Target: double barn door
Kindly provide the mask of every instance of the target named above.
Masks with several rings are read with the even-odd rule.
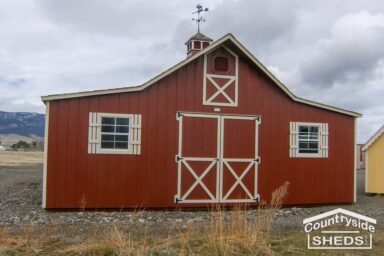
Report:
[[[254,202],[258,201],[259,197],[257,190],[257,172],[260,159],[258,156],[258,127],[260,123],[260,117],[256,116],[242,116],[189,113],[178,113],[179,129],[179,137],[178,154],[176,158],[178,165],[177,195],[175,197],[175,203],[238,203]]]

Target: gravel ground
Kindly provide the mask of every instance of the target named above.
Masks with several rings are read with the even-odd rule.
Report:
[[[143,212],[123,211],[88,211],[84,212],[72,211],[46,211],[41,208],[41,197],[42,173],[41,169],[22,169],[0,168],[0,226],[18,226],[21,224],[40,224],[45,225],[66,224],[74,226],[81,229],[92,223],[128,223],[140,225],[141,223],[160,225],[158,224],[167,225],[167,223],[180,223],[181,227],[191,222],[202,223],[209,219],[209,215],[203,211],[182,212],[178,211],[147,211]],[[378,224],[377,229],[382,229],[382,222],[384,219],[384,196],[374,196],[364,194],[364,178],[363,171],[358,170],[358,194],[357,203],[350,205],[340,205],[309,207],[301,207],[285,208],[278,211],[274,224],[276,228],[284,230],[302,230],[302,219],[333,209],[340,207],[360,213],[378,219]],[[256,218],[256,211],[250,209],[249,214],[249,218]]]

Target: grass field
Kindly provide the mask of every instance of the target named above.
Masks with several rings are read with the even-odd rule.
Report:
[[[49,228],[39,226],[27,225],[22,227],[22,231],[15,235],[0,226],[0,255],[94,255],[116,256],[121,255],[207,255],[211,256],[220,255],[226,256],[235,255],[383,255],[384,247],[384,231],[377,231],[374,235],[374,245],[372,250],[307,250],[306,245],[306,235],[303,231],[273,230],[265,230],[266,223],[246,221],[244,211],[233,211],[231,220],[227,222],[223,221],[220,211],[210,213],[216,215],[209,224],[201,227],[190,225],[182,231],[175,226],[170,226],[161,234],[153,233],[149,226],[143,225],[140,235],[133,231],[129,224],[118,224],[110,223],[106,225],[98,224],[93,224],[92,230],[85,241],[79,241],[75,238],[62,237],[58,235],[64,226],[57,225]]]
[[[288,189],[286,184],[276,191],[271,202],[272,207],[261,207],[258,211],[259,218],[250,220],[247,210],[239,208],[232,211],[226,212],[219,208],[206,213],[210,220],[203,223],[187,222],[171,224],[163,227],[159,224],[138,223],[139,214],[132,212],[132,219],[126,222],[106,223],[87,222],[71,224],[60,222],[60,218],[53,224],[14,224],[0,225],[0,255],[104,255],[108,256],[123,255],[244,255],[383,255],[384,249],[384,231],[381,227],[373,234],[373,241],[374,245],[372,250],[307,250],[306,245],[306,236],[300,224],[289,230],[276,225],[276,212],[280,207]],[[40,176],[22,176],[20,172],[14,172],[16,168],[25,168],[28,175],[33,174],[31,167],[36,167],[40,173],[43,160],[43,152],[13,152],[1,151],[0,156],[0,167],[9,167],[11,175],[0,177],[0,189],[5,188],[2,197],[6,198],[9,194],[9,187],[13,187],[17,184],[27,184],[36,183]],[[383,201],[376,197],[365,197],[360,194],[359,201],[361,209],[382,209]],[[5,210],[7,200],[0,201],[0,214]],[[19,190],[36,189],[34,187],[15,187]],[[13,198],[17,204],[21,204],[20,199]],[[11,211],[11,216],[17,216],[17,212]],[[24,203],[22,211],[26,209]]]
[[[35,167],[42,166],[43,162],[43,152],[34,152],[12,151],[0,151],[0,167]]]
[[[257,219],[250,219],[246,209],[239,207],[227,212],[220,208],[211,209],[207,214],[211,218],[202,225],[195,223],[189,223],[183,228],[176,223],[168,225],[160,230],[155,226],[144,223],[140,225],[136,224],[141,212],[132,212],[132,221],[123,223],[88,223],[81,233],[85,236],[80,237],[78,231],[69,230],[68,224],[55,224],[47,225],[31,224],[21,225],[17,227],[7,226],[0,227],[0,255],[103,255],[107,256],[130,255],[205,255],[213,256],[218,255],[235,255],[383,255],[384,247],[384,230],[378,230],[374,234],[374,250],[307,250],[306,245],[306,233],[300,228],[292,230],[282,230],[271,225],[282,202],[287,192],[287,184],[274,191],[272,198],[271,207],[259,206]]]

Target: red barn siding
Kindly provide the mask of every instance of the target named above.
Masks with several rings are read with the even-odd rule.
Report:
[[[176,207],[173,201],[177,186],[177,166],[175,159],[178,149],[178,123],[176,119],[176,111],[213,113],[214,106],[202,106],[203,58],[202,56],[142,91],[80,98],[65,100],[55,100],[50,102],[47,180],[47,208],[78,208],[84,206],[91,208],[154,207]],[[354,118],[349,116],[299,103],[293,101],[258,70],[240,57],[239,66],[239,92],[238,107],[221,107],[221,114],[260,115],[262,119],[259,132],[259,152],[262,162],[259,166],[258,186],[262,200],[269,200],[271,192],[286,181],[290,181],[289,194],[285,204],[337,203],[353,201],[354,157]],[[141,155],[108,155],[87,153],[88,133],[88,112],[130,113],[142,115],[142,140]],[[329,124],[329,158],[289,158],[289,121],[316,122],[324,122]],[[179,205],[186,208],[191,205]]]

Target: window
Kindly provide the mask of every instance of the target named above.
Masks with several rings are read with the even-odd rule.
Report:
[[[93,154],[140,154],[141,148],[141,115],[129,114],[98,113],[91,112],[89,115],[89,130],[88,153]]]
[[[130,118],[103,117],[101,117],[101,149],[128,149],[129,145],[129,124]]]
[[[318,154],[319,152],[319,127],[317,124],[316,126],[312,125],[313,126],[307,125],[299,125],[299,129],[298,142],[299,147],[298,149],[300,154]]]
[[[194,41],[194,49],[201,49],[201,42],[199,41]]]
[[[328,123],[310,123],[294,122],[290,122],[290,157],[301,157],[328,158]]]

